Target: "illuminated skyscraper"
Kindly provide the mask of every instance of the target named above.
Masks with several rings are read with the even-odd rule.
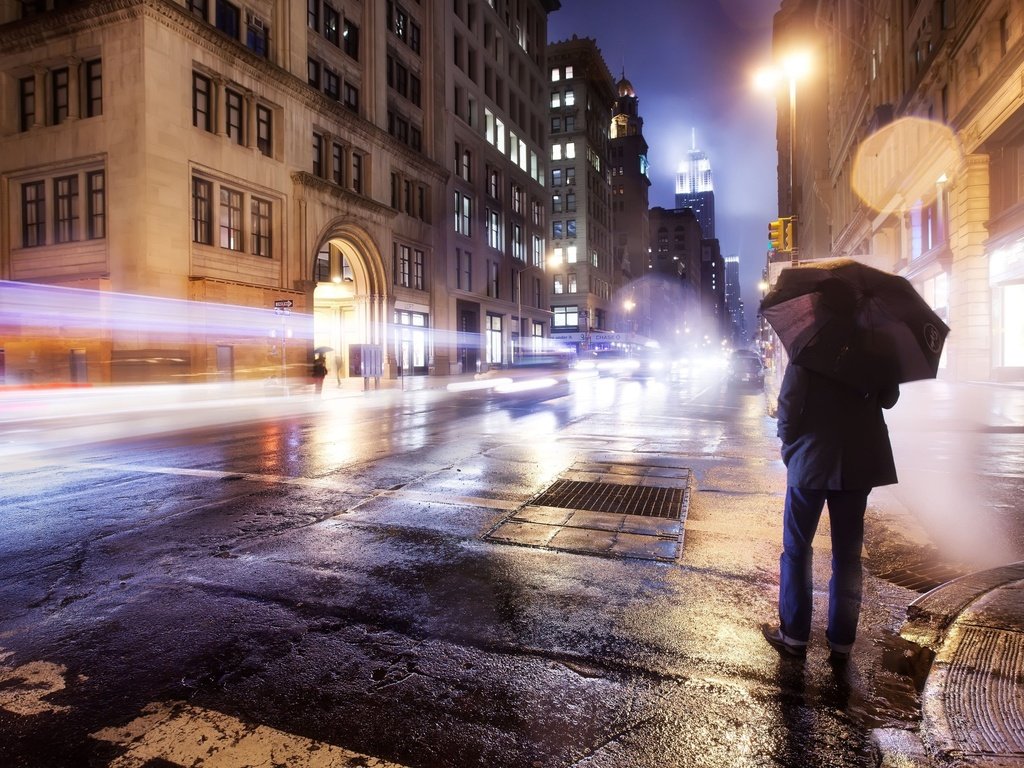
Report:
[[[696,148],[695,133],[694,130],[691,147],[686,159],[681,162],[677,173],[675,203],[675,208],[691,208],[700,224],[703,238],[709,239],[716,238],[715,229],[714,193],[711,165],[706,153]]]

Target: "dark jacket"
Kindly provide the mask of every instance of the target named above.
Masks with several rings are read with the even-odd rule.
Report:
[[[899,398],[899,389],[895,385],[877,394],[865,394],[851,387],[798,365],[790,364],[785,371],[778,402],[778,435],[782,441],[782,458],[787,467],[787,485],[803,488],[837,490],[864,490],[897,482],[894,460],[882,409],[892,407]]]

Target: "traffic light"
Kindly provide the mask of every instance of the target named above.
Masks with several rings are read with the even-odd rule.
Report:
[[[772,249],[777,251],[784,250],[784,222],[781,218],[769,222],[768,228],[769,246]]]
[[[783,233],[783,250],[788,251],[794,251],[797,247],[797,221],[795,217],[791,217],[781,220],[784,222]]]

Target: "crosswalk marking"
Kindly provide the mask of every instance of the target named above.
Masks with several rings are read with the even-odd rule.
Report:
[[[142,715],[124,726],[106,728],[92,734],[93,738],[127,748],[126,752],[109,764],[109,768],[142,768],[155,759],[181,766],[203,765],[209,768],[248,768],[252,766],[286,765],[295,768],[405,768],[400,765],[262,725],[250,725],[232,716],[180,702],[156,702],[145,707]]]
[[[66,670],[64,666],[42,661],[34,661],[15,667],[0,664],[0,708],[15,714],[28,716],[68,711],[68,707],[57,705],[45,700],[51,694],[64,690]],[[0,663],[11,656],[10,652],[0,652]]]

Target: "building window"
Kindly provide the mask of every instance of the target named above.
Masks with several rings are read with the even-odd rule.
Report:
[[[324,93],[330,98],[336,101],[340,99],[341,94],[340,89],[340,78],[338,74],[325,67],[323,71],[324,75]]]
[[[455,231],[460,234],[471,237],[472,205],[472,200],[470,196],[466,195],[459,191],[455,191]]]
[[[564,230],[563,223],[562,221],[552,221],[552,238],[557,240],[558,239],[562,239]]]
[[[487,286],[486,293],[488,297],[495,298],[499,298],[499,265],[497,261],[487,260]]]
[[[543,239],[538,235],[533,235],[532,240],[532,253],[531,257],[533,266],[539,267],[543,267]]]
[[[501,219],[499,211],[487,209],[485,215],[485,222],[487,230],[487,242],[490,247],[498,250],[502,250],[501,230]]]
[[[272,155],[272,111],[268,107],[261,105],[257,105],[256,110],[257,136],[257,149],[264,155],[268,157]]]
[[[461,177],[467,181],[472,181],[472,152],[468,149],[463,149],[461,161]]]
[[[346,54],[355,60],[359,60],[359,27],[346,17],[345,17],[343,31],[343,49]]]
[[[489,364],[500,365],[502,362],[502,322],[503,318],[500,315],[488,314],[486,320],[486,362]]]
[[[344,156],[343,147],[337,143],[332,143],[332,181],[340,186],[344,184]]]
[[[568,273],[567,280],[567,289],[568,293],[574,294],[578,291],[577,282],[577,277],[576,273]]]
[[[69,73],[67,68],[56,69],[52,73],[52,110],[53,124],[59,124],[66,120],[68,116],[69,92]]]
[[[217,29],[233,39],[240,40],[240,11],[238,7],[224,0],[217,0],[216,5],[216,16],[215,25]]]
[[[318,90],[320,89],[321,83],[321,67],[319,62],[315,59],[309,58],[307,61],[307,78],[308,84]]]
[[[396,262],[395,267],[396,283],[401,286],[406,287],[411,287],[411,273],[412,263],[411,248],[405,245],[396,245]]]
[[[562,127],[562,122],[561,117],[551,117],[551,124],[550,133],[554,134],[560,132]]]
[[[346,81],[344,85],[344,97],[343,104],[353,112],[358,112],[359,106],[359,91],[356,86]]]
[[[461,290],[472,291],[472,257],[470,252],[456,249],[456,287]]]
[[[361,194],[363,191],[363,156],[356,152],[352,152],[352,167],[351,188],[353,191]]]
[[[321,134],[314,132],[313,137],[312,150],[313,156],[312,171],[315,176],[320,177],[324,176],[323,162],[324,154],[324,140]]]
[[[578,251],[576,245],[569,245],[566,249],[566,262],[572,264],[577,263],[578,259]]]
[[[86,180],[88,193],[87,204],[87,239],[101,239],[105,237],[105,175],[103,171],[94,171],[86,174]]]
[[[192,203],[193,241],[200,244],[212,245],[212,182],[193,177],[192,188]]]
[[[220,216],[219,220],[220,246],[230,250],[241,251],[243,246],[242,239],[242,206],[243,196],[241,192],[224,187],[220,188]]]
[[[319,12],[320,0],[307,0],[307,24],[309,28],[315,31],[319,31],[320,26],[319,22],[320,14]]]
[[[87,117],[94,117],[102,114],[102,63],[100,59],[85,62],[85,113]]]
[[[525,244],[523,236],[523,227],[519,224],[515,222],[512,226],[512,253],[513,257],[521,261],[525,261]]]
[[[552,212],[557,213],[563,212],[563,204],[561,195],[556,194],[552,196]]]
[[[206,20],[207,16],[207,0],[188,0],[188,10],[194,15]]]
[[[206,131],[212,131],[211,94],[212,84],[210,79],[197,73],[193,73],[192,116],[193,125]]]
[[[497,169],[489,167],[487,171],[487,195],[493,199],[499,199],[500,181],[500,174]]]
[[[237,144],[244,145],[243,106],[243,98],[241,94],[230,89],[225,89],[226,109],[226,125],[228,137]]]
[[[413,254],[413,264],[412,287],[418,290],[425,290],[425,255],[424,251],[418,249],[414,249]]]
[[[565,169],[565,182],[567,186],[571,186],[575,184],[575,167],[570,167]]]
[[[511,188],[512,204],[512,208],[514,212],[521,215],[523,212],[524,192],[522,187],[516,184],[512,184]]]
[[[564,96],[564,102],[565,106],[574,106],[575,102],[574,91],[571,89],[566,89]]]
[[[251,230],[252,236],[251,240],[252,254],[256,256],[270,258],[272,254],[271,245],[271,202],[253,197],[251,201]]]
[[[560,295],[564,293],[563,277],[560,273],[553,276],[553,294]]]
[[[570,192],[566,194],[565,201],[565,208],[567,212],[576,212],[576,196],[574,192]]]
[[[327,40],[336,46],[340,46],[340,13],[326,2],[323,7],[324,17],[323,35]]]
[[[54,179],[55,194],[54,199],[55,243],[61,243],[72,242],[79,239],[79,216],[78,212],[79,198],[78,175],[59,177]]]
[[[45,181],[35,181],[22,184],[22,247],[32,247],[45,245],[46,241],[45,234],[46,227],[45,208]]]
[[[249,12],[247,14],[246,47],[258,55],[265,58],[268,56],[268,34],[265,22],[260,18]]]
[[[577,236],[576,223],[576,219],[571,219],[566,221],[566,238],[574,238]]]
[[[23,132],[29,130],[33,125],[35,121],[36,104],[35,93],[35,78],[31,76],[19,79],[20,130]]]
[[[557,306],[552,308],[553,312],[553,326],[561,328],[579,327],[579,321],[578,306],[565,306],[559,307]]]

